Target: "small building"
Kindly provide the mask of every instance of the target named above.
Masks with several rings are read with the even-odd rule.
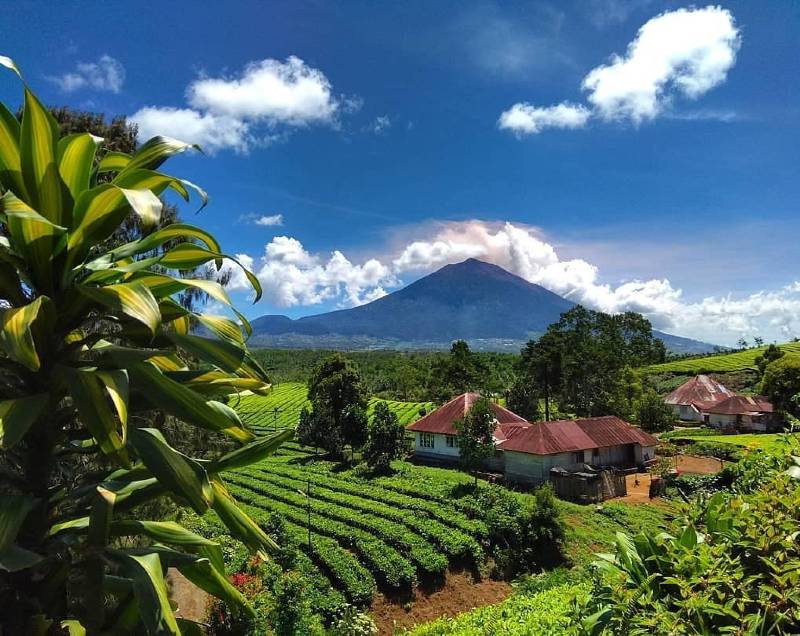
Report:
[[[408,426],[407,430],[413,432],[415,437],[414,454],[420,458],[439,461],[458,461],[460,455],[458,445],[458,432],[454,427],[455,422],[464,419],[480,395],[476,393],[465,393],[460,395]],[[506,439],[510,431],[518,427],[526,427],[531,426],[524,418],[493,402],[491,406],[497,425],[493,436],[496,444]],[[489,462],[489,469],[502,470],[502,461],[500,457],[493,462]]]
[[[552,469],[557,468],[569,472],[639,466],[654,460],[658,439],[615,416],[530,423],[518,415],[492,402],[492,409],[496,418],[496,426],[493,436],[496,449],[495,457],[487,462],[486,469],[504,473],[506,480],[527,484],[538,484],[549,480],[553,476]],[[406,428],[415,434],[414,454],[418,458],[429,461],[456,463],[460,457],[457,434],[454,423],[465,417],[479,395],[475,393],[464,393]]]
[[[559,468],[569,471],[576,471],[587,465],[595,467],[631,467],[645,464],[654,459],[658,440],[653,436],[615,416],[599,417],[534,423],[530,427],[513,431],[506,440],[499,444],[505,459],[505,475],[508,480],[523,483],[541,483],[550,479],[552,469]]]
[[[734,395],[706,409],[705,413],[708,418],[708,423],[711,427],[723,430],[734,431],[763,432],[779,428],[780,423],[776,418],[773,405],[765,398],[761,396],[754,396]]]
[[[723,400],[733,397],[735,393],[717,381],[706,375],[698,375],[681,385],[665,397],[664,402],[673,408],[676,417],[683,421],[690,421],[703,422],[705,418],[703,414],[710,408]]]

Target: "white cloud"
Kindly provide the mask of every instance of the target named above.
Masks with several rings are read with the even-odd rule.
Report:
[[[361,264],[354,264],[338,250],[333,251],[327,258],[309,253],[297,239],[285,236],[278,236],[265,246],[265,250],[254,270],[262,285],[265,299],[272,304],[281,307],[318,304],[335,299],[340,306],[355,306],[378,298],[386,294],[385,287],[396,287],[398,282],[390,268],[375,259],[370,259]],[[232,289],[249,289],[246,278],[232,270],[232,278],[228,286]],[[232,264],[224,264],[225,269]]]
[[[274,215],[265,216],[263,215],[259,217],[254,221],[256,225],[265,226],[278,226],[283,225],[283,214],[278,214]]]
[[[603,281],[597,266],[581,258],[562,259],[553,245],[543,238],[537,228],[509,223],[489,223],[476,220],[444,223],[418,229],[427,238],[407,241],[382,261],[372,258],[356,264],[337,249],[326,256],[309,253],[295,237],[275,236],[259,259],[238,255],[243,264],[252,267],[263,284],[266,301],[279,307],[310,305],[333,302],[341,306],[355,306],[378,298],[400,285],[400,276],[415,277],[472,257],[491,262],[573,301],[609,313],[635,311],[646,315],[657,329],[721,344],[734,344],[739,337],[763,336],[766,340],[784,340],[800,334],[800,281],[780,289],[742,296],[710,296],[695,302],[684,300],[682,289],[675,289],[667,278],[628,281],[615,285]],[[248,289],[247,280],[233,269],[231,289]]]
[[[289,129],[314,125],[338,126],[337,114],[352,112],[360,107],[359,97],[335,97],[330,82],[322,71],[309,66],[302,59],[292,56],[283,62],[271,58],[249,63],[238,76],[217,78],[201,77],[187,87],[187,99],[190,107],[179,108],[152,106],[141,109],[130,117],[138,124],[143,138],[157,134],[165,134],[192,143],[198,143],[212,152],[227,148],[240,152],[246,152],[255,145],[269,143],[285,136]]]
[[[119,61],[105,53],[95,62],[79,62],[74,71],[66,73],[60,76],[52,76],[47,78],[59,86],[63,92],[73,92],[80,89],[87,88],[97,91],[105,91],[115,93],[120,93],[125,80],[125,69]]]
[[[589,92],[588,99],[600,117],[607,119],[629,119],[635,123],[656,117],[676,94],[695,99],[725,81],[729,69],[734,65],[741,40],[731,13],[723,8],[710,6],[702,9],[680,9],[662,14],[648,21],[629,45],[625,56],[613,55],[610,63],[596,67],[584,78],[582,87]]]
[[[297,57],[291,56],[284,63],[270,58],[248,64],[240,76],[231,78],[202,78],[193,82],[187,89],[188,102],[196,109],[245,120],[265,120],[269,122],[300,126],[312,123],[330,123],[335,117],[339,104],[332,94],[331,83],[320,70],[310,67]]]
[[[555,106],[547,107],[536,107],[527,103],[516,103],[509,109],[502,113],[498,121],[499,128],[513,131],[518,134],[537,134],[548,128],[581,128],[585,126],[591,114],[587,108],[581,105],[575,105],[565,102]]]
[[[143,141],[157,135],[172,137],[191,143],[196,143],[209,152],[214,152],[227,147],[238,152],[246,152],[252,142],[249,124],[235,118],[198,112],[192,109],[149,106],[141,109],[129,117],[138,127],[138,140]]]
[[[575,128],[583,127],[590,115],[609,121],[629,121],[637,125],[670,111],[677,97],[696,99],[726,80],[728,71],[733,67],[741,42],[740,33],[730,12],[720,7],[709,6],[701,9],[680,9],[663,13],[651,19],[643,25],[623,56],[614,54],[608,63],[596,67],[585,76],[581,84],[592,110],[565,103],[549,107],[539,107],[526,103],[517,103],[501,115],[498,124],[500,128],[530,135],[548,127]],[[697,116],[683,119],[717,118]]]

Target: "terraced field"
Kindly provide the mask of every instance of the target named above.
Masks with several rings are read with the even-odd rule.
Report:
[[[313,451],[289,442],[276,455],[253,466],[226,473],[225,478],[231,492],[256,521],[266,525],[271,513],[279,513],[287,523],[290,536],[307,558],[306,569],[311,569],[314,578],[328,579],[332,593],[342,595],[354,605],[367,606],[378,589],[395,594],[409,593],[417,582],[442,579],[451,563],[480,565],[484,559],[483,545],[487,532],[484,523],[469,518],[443,495],[419,479],[406,479],[402,476],[365,480],[352,473],[334,473],[327,462],[308,463]],[[214,516],[206,516],[207,531],[213,533]],[[309,542],[309,505],[311,538]]]
[[[230,405],[238,412],[243,422],[257,433],[264,433],[296,426],[303,408],[310,405],[307,399],[307,387],[301,383],[283,383],[275,385],[269,396],[245,395],[232,401]],[[386,400],[390,410],[396,413],[401,423],[408,424],[421,417],[421,410],[425,413],[430,412],[434,405],[429,402],[407,402]],[[373,397],[368,404],[368,416],[371,416],[378,399]]]
[[[648,366],[645,370],[648,374],[669,373],[694,375],[701,373],[722,373],[740,371],[750,369],[755,369],[755,358],[767,348],[761,347],[733,353],[691,358]],[[786,353],[800,354],[800,342],[790,342],[778,346]]]

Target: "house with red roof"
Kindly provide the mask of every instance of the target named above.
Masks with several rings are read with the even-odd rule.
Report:
[[[588,465],[594,467],[630,467],[644,464],[654,459],[658,439],[617,417],[612,416],[530,423],[520,416],[492,402],[492,408],[496,417],[496,427],[493,435],[496,449],[496,456],[488,465],[489,469],[503,472],[508,480],[525,483],[541,483],[549,479],[551,469],[581,470]],[[454,424],[465,417],[479,395],[475,393],[464,393],[407,427],[415,435],[414,454],[421,459],[457,462],[459,455],[457,432]]]
[[[703,422],[705,418],[703,414],[711,407],[722,401],[734,396],[734,392],[709,376],[700,374],[685,382],[665,397],[664,402],[673,408],[675,415],[683,421],[692,421]]]
[[[707,408],[706,412],[708,419],[708,423],[711,427],[726,430],[764,432],[779,428],[781,423],[776,416],[773,405],[763,396],[754,396],[734,395]]]

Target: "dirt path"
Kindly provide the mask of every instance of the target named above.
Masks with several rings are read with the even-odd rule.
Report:
[[[724,467],[725,462],[716,458],[687,455],[678,456],[677,468],[680,473],[703,474],[715,474],[720,472]]]
[[[167,575],[171,599],[177,604],[178,608],[175,614],[178,617],[200,622],[204,619],[208,594],[195,586],[176,569],[170,568]]]
[[[448,572],[444,586],[440,589],[432,592],[417,591],[410,607],[397,603],[378,594],[371,607],[371,613],[379,630],[379,634],[387,636],[394,634],[397,629],[404,628],[430,621],[443,616],[452,616],[482,606],[497,603],[510,596],[513,588],[506,582],[486,579],[475,583],[471,574],[467,572]]]

